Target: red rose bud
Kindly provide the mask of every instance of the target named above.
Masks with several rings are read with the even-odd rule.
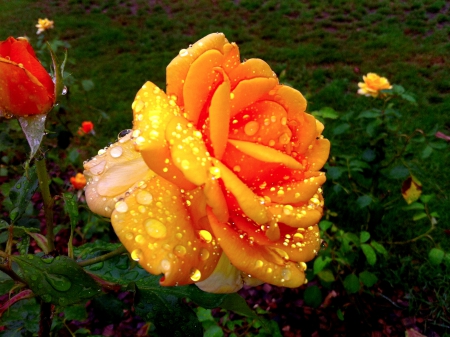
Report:
[[[83,123],[82,121],[82,125],[81,128],[83,132],[87,134],[88,133],[92,132],[94,129],[94,124],[90,121],[84,121]]]
[[[22,38],[17,39],[10,37],[6,40],[0,42],[0,115],[5,115],[6,117],[45,114],[49,112],[55,103],[55,95],[54,84],[50,76],[38,60],[33,49],[27,40]]]

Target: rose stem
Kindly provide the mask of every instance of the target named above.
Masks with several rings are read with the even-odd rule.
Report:
[[[46,222],[46,234],[48,249],[49,253],[55,250],[54,242],[53,221],[53,200],[50,193],[49,186],[50,181],[46,166],[45,157],[44,155],[44,159],[36,160],[36,167],[40,189],[43,200],[44,206],[44,210]]]

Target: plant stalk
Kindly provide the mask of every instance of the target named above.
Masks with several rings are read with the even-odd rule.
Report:
[[[96,263],[105,261],[111,258],[122,254],[126,252],[125,246],[121,246],[116,249],[104,255],[89,259],[78,262],[78,263],[81,267],[85,267]]]
[[[38,177],[39,184],[44,205],[44,210],[46,222],[46,236],[48,243],[48,249],[50,253],[55,250],[54,242],[53,206],[54,202],[50,193],[49,185],[50,181],[46,165],[45,159],[40,160],[36,160],[36,170]]]

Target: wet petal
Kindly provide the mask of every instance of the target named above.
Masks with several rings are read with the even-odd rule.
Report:
[[[163,273],[164,277],[160,281],[161,285],[170,286],[187,284],[200,281],[207,278],[213,271],[221,254],[221,250],[217,244],[216,240],[204,233],[194,231],[184,198],[177,187],[171,183],[158,177],[148,180],[141,186],[132,191],[125,199],[117,204],[111,217],[111,221],[115,231],[121,241],[130,253],[132,258],[139,262],[141,266],[149,272],[156,275]]]

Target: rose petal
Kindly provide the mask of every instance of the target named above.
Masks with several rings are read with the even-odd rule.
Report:
[[[175,95],[178,99],[177,101],[180,106],[184,106],[183,88],[185,80],[191,65],[199,56],[209,50],[216,50],[223,54],[226,47],[225,46],[229,44],[223,33],[214,33],[208,35],[195,43],[190,48],[180,51],[179,55],[171,61],[171,62],[167,67],[166,75],[167,89],[167,95]]]
[[[243,213],[258,224],[263,224],[269,222],[270,218],[265,208],[265,206],[260,203],[260,197],[253,193],[250,188],[246,185],[230,170],[224,165],[217,160],[213,159],[214,166],[220,169],[220,176],[225,184],[226,189],[232,193],[236,199]]]
[[[174,164],[188,181],[197,186],[204,184],[208,178],[209,170],[211,166],[211,159],[207,151],[200,132],[194,129],[192,124],[184,118],[179,116],[172,119],[166,126],[166,139],[170,146],[171,157]]]
[[[227,144],[230,122],[230,85],[229,80],[225,73],[223,72],[224,81],[219,86],[212,97],[209,109],[209,124],[211,145],[212,145],[214,152],[214,157],[220,160],[222,157]]]
[[[260,161],[280,164],[284,165],[289,168],[294,169],[302,169],[303,167],[300,163],[290,156],[286,155],[279,151],[267,146],[262,145],[249,142],[234,140],[227,141],[234,146],[240,151],[247,155],[255,158]]]
[[[328,158],[331,144],[330,144],[329,140],[325,139],[318,139],[313,142],[308,150],[304,156],[309,164],[307,169],[316,171],[320,170],[326,162]]]
[[[280,265],[272,261],[276,260],[280,261],[280,258],[276,258],[274,253],[261,246],[254,243],[245,238],[240,238],[239,234],[226,224],[218,222],[213,213],[209,211],[208,217],[215,236],[219,239],[220,244],[224,252],[234,266],[245,273],[262,281],[270,283],[277,286],[293,287],[297,287],[305,283],[304,269],[293,262],[287,261],[283,261]]]
[[[111,220],[114,229],[120,240],[131,254],[132,258],[139,262],[141,266],[149,272],[156,275],[163,273],[164,277],[160,281],[161,285],[170,286],[188,284],[206,279],[213,271],[221,254],[221,250],[216,241],[208,231],[196,233],[193,228],[186,205],[178,187],[167,181],[157,177],[148,180],[140,187],[131,192],[123,201],[116,204]]]
[[[190,189],[195,188],[195,185],[185,178],[182,172],[173,163],[170,151],[169,144],[166,140],[166,126],[172,119],[179,115],[179,109],[174,100],[168,96],[155,85],[150,82],[146,82],[138,92],[132,106],[134,114],[134,126],[133,137],[135,138],[136,148],[141,154],[146,163],[155,173],[185,189]]]
[[[266,62],[260,59],[250,59],[240,64],[230,73],[231,85],[233,91],[241,81],[256,78],[272,78],[277,80],[277,76]]]

